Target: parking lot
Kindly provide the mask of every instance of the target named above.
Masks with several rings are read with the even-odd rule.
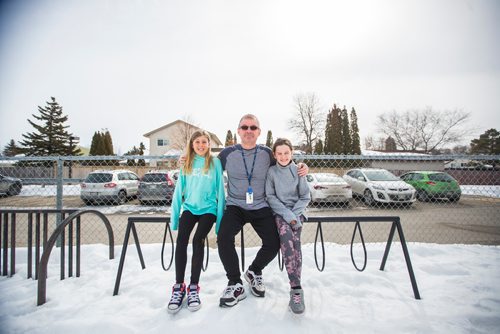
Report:
[[[311,205],[308,210],[309,216],[400,216],[407,241],[412,242],[480,244],[500,245],[500,198],[474,196],[463,196],[456,204],[447,201],[431,202],[423,202],[417,201],[411,206],[386,205],[377,207],[369,207],[356,198],[349,206],[332,204],[318,205]],[[64,208],[90,208],[99,210],[106,214],[114,229],[116,245],[122,243],[128,216],[155,216],[168,215],[170,206],[142,206],[137,199],[130,200],[126,204],[118,206],[85,206],[78,196],[64,196]],[[20,198],[16,197],[0,197],[0,208],[42,208],[55,207],[55,196],[29,196]],[[351,241],[354,225],[350,223],[326,224],[322,226],[325,241],[345,244]],[[83,243],[107,243],[105,229],[93,216],[88,216],[84,221]],[[364,238],[366,242],[386,242],[391,223],[361,223]],[[164,227],[155,224],[138,226],[140,242],[162,242]],[[314,242],[316,233],[316,223],[307,223],[304,228],[302,238],[304,243]],[[247,246],[255,245],[259,239],[253,233],[252,228],[248,225],[245,229],[245,242]],[[18,222],[19,240],[22,244],[22,218]],[[215,235],[213,230],[209,237],[210,247],[215,246]],[[355,240],[359,242],[359,234]]]

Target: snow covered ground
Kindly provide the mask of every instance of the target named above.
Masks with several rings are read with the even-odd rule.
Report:
[[[184,308],[176,315],[167,315],[166,308],[174,278],[173,268],[166,272],[161,269],[159,244],[142,245],[147,269],[141,270],[135,248],[129,247],[119,295],[112,296],[120,253],[118,246],[115,260],[107,259],[107,245],[82,246],[82,277],[60,281],[58,277],[58,255],[55,249],[52,254],[47,285],[47,304],[36,307],[37,282],[26,278],[26,249],[18,249],[17,273],[12,278],[0,277],[0,333],[217,333],[479,333],[500,333],[500,246],[416,244],[408,245],[422,300],[414,299],[400,244],[393,244],[385,271],[378,270],[384,249],[384,244],[368,244],[368,265],[364,272],[355,271],[351,263],[348,246],[328,244],[326,248],[326,267],[322,273],[315,268],[312,245],[304,246],[303,286],[306,298],[306,313],[298,317],[288,312],[288,284],[286,272],[279,272],[276,259],[263,271],[267,290],[265,299],[250,295],[233,308],[223,309],[218,306],[218,299],[226,283],[225,275],[216,251],[211,249],[208,270],[201,275],[201,295],[203,306],[199,311],[193,313]],[[246,264],[252,260],[256,252],[256,248],[247,248],[246,253]],[[361,252],[357,250],[354,255],[361,261]]]

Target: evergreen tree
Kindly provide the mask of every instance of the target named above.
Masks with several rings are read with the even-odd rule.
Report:
[[[325,146],[324,151],[328,154],[340,154],[343,152],[342,129],[342,125],[341,110],[334,103],[334,107],[329,111],[327,118],[327,129],[325,133]]]
[[[493,155],[500,154],[500,132],[494,128],[488,130],[484,133],[480,135],[479,139],[473,139],[470,144],[471,149],[470,150],[470,154],[489,154]]]
[[[354,108],[352,108],[350,115],[350,126],[351,140],[352,140],[351,144],[352,148],[351,153],[356,155],[360,155],[361,153],[361,148],[359,133],[359,129],[357,121],[357,116],[356,112]]]
[[[104,145],[105,155],[114,155],[114,152],[112,139],[109,131],[106,128],[106,132],[104,134]]]
[[[396,141],[390,135],[385,141],[385,151],[392,152],[396,151],[397,149]]]
[[[139,147],[139,155],[144,155],[144,152],[146,148],[143,142],[140,142]],[[138,165],[141,166],[145,166],[146,164],[144,159],[139,159],[138,161]]]
[[[270,130],[268,130],[267,135],[266,142],[266,146],[271,148],[272,147],[274,142],[273,140],[272,131]]]
[[[351,154],[352,152],[352,144],[350,130],[350,126],[349,122],[348,113],[346,107],[344,106],[340,113],[341,117],[342,137],[342,153],[345,154]]]
[[[232,146],[233,144],[233,135],[230,129],[229,131],[228,129],[225,142],[225,147]]]
[[[48,104],[44,107],[38,106],[39,115],[31,115],[37,120],[42,122],[38,124],[28,119],[28,121],[36,130],[22,135],[25,139],[19,143],[23,146],[23,152],[29,156],[55,156],[82,155],[77,145],[70,147],[68,139],[74,135],[65,130],[70,126],[64,124],[68,121],[68,116],[63,115],[62,108],[56,101],[55,97],[51,97],[51,102],[45,102]]]
[[[314,149],[314,153],[320,155],[318,154],[323,154],[323,141],[321,139],[317,139],[319,140],[317,141]]]
[[[331,109],[327,114],[326,118],[325,133],[325,138],[324,145],[323,149],[324,153],[329,154],[331,153],[332,145],[332,138],[333,134],[332,133],[331,114]]]
[[[11,139],[7,145],[5,147],[3,151],[3,155],[6,156],[14,156],[23,152],[22,148],[18,146],[17,145],[13,139]]]
[[[140,155],[144,155],[145,146],[141,141],[138,148],[135,146],[124,154],[125,156],[130,155],[136,155],[134,156]],[[145,160],[143,159],[137,159],[137,161],[134,159],[127,159],[127,165],[130,166],[145,166]]]
[[[237,144],[237,135],[235,132],[233,142],[235,144]]]
[[[133,148],[125,153],[124,155],[126,156],[129,155],[138,155],[139,153],[139,149],[135,146],[133,146]],[[135,161],[135,159],[127,159],[127,165],[130,166],[135,166],[137,165]]]
[[[103,137],[100,131],[96,131],[93,136],[89,153],[90,156],[97,156],[104,155]]]

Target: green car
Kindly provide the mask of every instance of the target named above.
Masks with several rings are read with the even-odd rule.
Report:
[[[400,178],[404,181],[411,185],[416,189],[417,193],[416,195],[418,200],[422,201],[426,201],[440,199],[447,199],[452,202],[455,202],[459,200],[461,195],[461,190],[457,181],[447,173],[432,171],[414,171],[401,175]]]

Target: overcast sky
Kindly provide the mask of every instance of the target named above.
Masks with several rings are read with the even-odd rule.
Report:
[[[357,109],[361,137],[376,136],[375,120],[377,115],[394,110],[403,111],[430,106],[436,110],[460,110],[471,113],[470,126],[476,129],[465,142],[491,128],[500,129],[500,1],[430,0],[362,0],[344,1],[252,0],[213,1],[171,0],[167,1],[125,0],[33,0],[17,1],[0,1],[0,145],[2,149],[10,139],[21,140],[21,134],[34,130],[27,122],[53,95],[63,107],[71,132],[80,137],[82,146],[89,146],[94,132],[107,127],[111,133],[116,153],[124,153],[142,141],[149,147],[149,143],[142,135],[177,119],[189,117],[198,125],[216,134],[224,142],[227,130],[235,131],[239,118],[245,113],[254,113],[261,119],[262,143],[268,130],[272,130],[274,137],[287,136],[297,143],[297,138],[288,129],[288,120],[294,115],[293,96],[302,93],[316,93],[325,112],[335,104]]]

